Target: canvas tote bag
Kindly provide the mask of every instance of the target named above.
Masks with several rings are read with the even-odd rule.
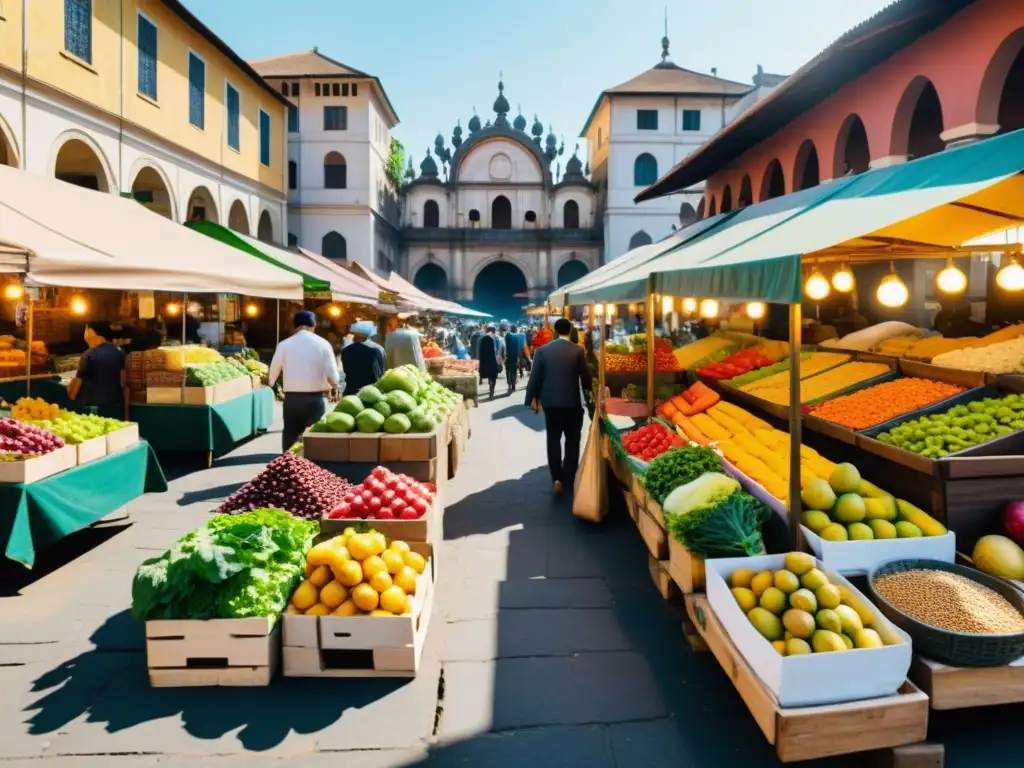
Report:
[[[573,513],[576,517],[596,523],[602,522],[606,514],[606,477],[601,448],[601,434],[599,421],[595,418],[591,423],[581,461],[576,477],[574,490]]]

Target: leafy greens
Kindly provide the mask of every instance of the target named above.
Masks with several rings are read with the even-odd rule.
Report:
[[[770,518],[771,511],[767,506],[746,492],[736,491],[718,504],[698,508],[686,514],[666,515],[666,526],[670,534],[694,554],[704,558],[759,555],[765,553],[760,526]]]
[[[688,483],[709,472],[722,472],[721,460],[715,452],[709,448],[697,446],[685,446],[666,451],[651,461],[643,477],[644,488],[659,504],[663,504],[666,498],[675,488]]]
[[[242,514],[214,516],[206,525],[183,536],[162,556],[144,561],[137,570],[132,585],[132,614],[137,620],[235,618],[279,615],[286,605],[293,588],[302,575],[305,565],[305,555],[318,531],[318,523],[297,518],[280,509],[260,509]]]

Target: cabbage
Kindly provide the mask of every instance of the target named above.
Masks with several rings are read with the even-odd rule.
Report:
[[[735,479],[718,472],[709,472],[684,485],[673,490],[666,498],[662,506],[663,510],[666,514],[685,515],[695,510],[707,507],[712,507],[725,500],[741,487]]]
[[[355,417],[355,424],[359,432],[366,433],[375,433],[380,431],[385,422],[385,418],[379,411],[372,409],[365,409]]]

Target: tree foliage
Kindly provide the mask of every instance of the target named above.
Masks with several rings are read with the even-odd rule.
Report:
[[[387,176],[394,183],[396,189],[402,187],[402,176],[406,162],[406,152],[402,143],[395,138],[391,138],[389,154],[387,165]]]

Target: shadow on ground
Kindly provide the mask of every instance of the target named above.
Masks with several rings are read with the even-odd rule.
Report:
[[[542,432],[545,428],[544,416],[541,414],[536,414],[523,404],[521,394],[517,392],[511,396],[515,402],[495,412],[492,416],[492,420],[501,420],[509,418],[513,418],[525,426],[536,432]]]

